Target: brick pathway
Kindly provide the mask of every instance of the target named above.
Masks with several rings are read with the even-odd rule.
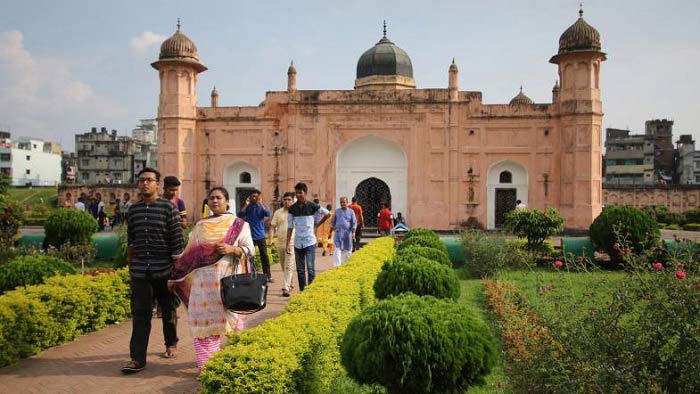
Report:
[[[119,369],[129,358],[129,342],[131,331],[131,320],[127,321],[78,338],[70,343],[55,347],[10,366],[0,369],[0,393],[140,393],[147,392],[190,393],[198,391],[197,374],[192,340],[187,324],[187,312],[181,307],[179,311],[178,334],[180,338],[177,359],[164,359],[159,356],[164,350],[161,319],[153,319],[147,369],[131,376],[122,374]],[[277,316],[283,309],[289,299],[281,296],[282,275],[279,264],[272,267],[274,281],[268,293],[268,306],[262,311],[248,317],[246,328],[255,327],[267,319]],[[320,251],[316,260],[317,273],[332,268],[331,257],[321,257]]]

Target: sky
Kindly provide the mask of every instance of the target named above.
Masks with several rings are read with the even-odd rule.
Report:
[[[258,105],[267,91],[286,90],[286,70],[292,59],[296,68],[298,89],[353,89],[357,59],[382,37],[382,20],[387,20],[389,38],[411,56],[417,88],[447,88],[448,69],[453,57],[459,67],[459,90],[482,91],[485,104],[508,103],[522,84],[524,92],[537,103],[551,102],[551,90],[557,77],[557,67],[547,62],[557,52],[559,36],[578,18],[579,2],[564,0],[494,1],[457,0],[345,1],[137,1],[64,1],[5,0],[0,13],[0,130],[10,130],[14,136],[31,136],[61,143],[65,149],[73,150],[75,134],[89,131],[91,127],[106,127],[128,135],[140,119],[156,117],[159,84],[157,73],[149,64],[157,59],[160,43],[174,33],[178,16],[182,20],[182,31],[196,43],[201,61],[210,69],[198,77],[199,106],[208,106],[211,87],[217,86],[220,106]],[[596,0],[583,3],[584,19],[601,33],[602,48],[609,58],[600,69],[605,126],[643,132],[645,120],[660,118],[674,119],[674,139],[680,134],[693,134],[700,149],[700,1]]]

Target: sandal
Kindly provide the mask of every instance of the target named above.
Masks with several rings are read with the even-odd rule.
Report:
[[[166,350],[163,355],[163,358],[171,359],[176,357],[177,355],[177,348],[173,346],[171,347],[166,347]]]
[[[145,368],[145,364],[143,365],[138,362],[134,360],[130,360],[125,366],[121,368],[121,372],[128,374],[139,372]]]

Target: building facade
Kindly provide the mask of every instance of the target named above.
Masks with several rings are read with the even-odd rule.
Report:
[[[62,163],[61,148],[58,144],[38,139],[22,137],[12,140],[9,133],[4,133],[0,139],[0,172],[5,175],[11,177],[13,186],[52,186],[61,182],[62,174]]]
[[[104,127],[98,132],[96,127],[93,127],[90,133],[76,134],[77,166],[78,164],[77,182],[84,183],[109,184],[116,184],[133,183],[135,175],[146,166],[155,167],[157,164],[154,144],[140,141],[127,136],[118,136],[116,130],[109,131]]]
[[[265,200],[274,201],[300,181],[308,184],[310,196],[336,205],[340,196],[357,196],[366,211],[367,225],[373,225],[381,202],[389,203],[393,212],[402,212],[410,226],[452,230],[477,219],[485,228],[501,227],[505,212],[514,208],[517,198],[533,208],[556,207],[567,219],[567,228],[587,228],[601,210],[602,197],[601,138],[602,107],[599,81],[600,67],[606,56],[601,50],[600,34],[582,18],[582,10],[577,21],[560,36],[558,53],[549,60],[558,70],[551,103],[535,103],[521,91],[507,104],[484,104],[481,92],[459,90],[457,66],[453,60],[447,71],[447,88],[417,89],[409,56],[385,35],[359,58],[354,90],[297,90],[297,71],[293,64],[287,70],[287,91],[268,92],[260,106],[219,106],[219,92],[213,89],[209,106],[197,105],[197,75],[207,69],[199,60],[196,45],[178,29],[162,44],[158,61],[152,63],[160,78],[158,117],[158,151],[160,172],[178,176],[183,183],[182,196],[190,204],[202,201],[210,187],[223,184],[232,195],[231,204],[238,208],[253,187],[261,189]]]
[[[692,135],[680,135],[678,142],[676,140],[678,157],[678,169],[677,167],[679,182],[681,184],[700,184],[700,151],[695,150],[695,142],[692,137]]]

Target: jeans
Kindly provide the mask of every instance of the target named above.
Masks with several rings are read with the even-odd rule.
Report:
[[[267,251],[266,238],[261,238],[263,239],[253,240],[254,245],[258,247],[260,255],[259,257],[261,262],[263,272],[267,275],[268,278],[271,278],[270,265],[269,257]]]
[[[303,248],[294,248],[297,272],[300,291],[303,291],[307,284],[306,279],[306,272],[308,269],[308,284],[310,285],[313,281],[315,277],[315,258],[316,244]]]
[[[142,365],[146,365],[146,357],[151,327],[151,322],[153,306],[153,298],[156,298],[162,309],[163,332],[166,347],[176,346],[178,341],[176,328],[177,324],[174,297],[167,287],[168,277],[154,279],[149,276],[145,278],[131,278],[131,293],[132,333],[130,343],[130,357]]]

